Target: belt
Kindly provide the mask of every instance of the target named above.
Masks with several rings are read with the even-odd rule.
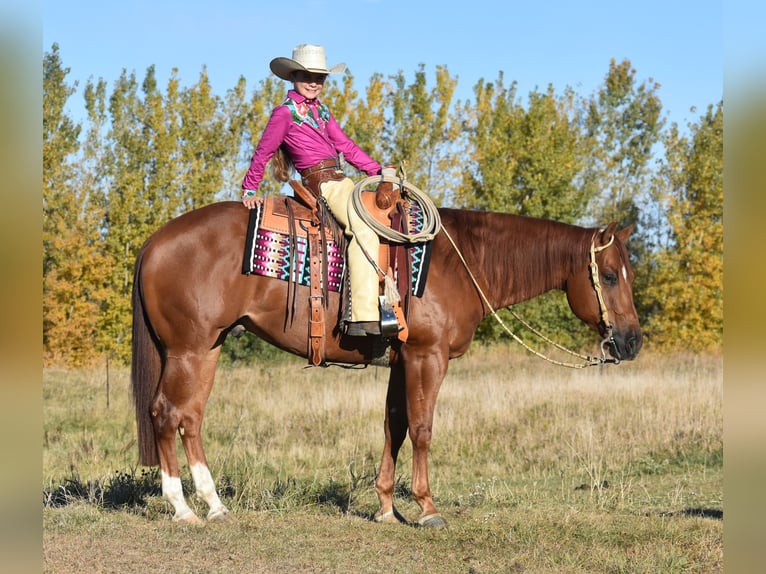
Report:
[[[303,185],[307,188],[318,198],[321,194],[321,184],[330,180],[341,180],[346,177],[340,170],[339,161],[335,158],[330,158],[320,162],[315,165],[300,171]]]
[[[337,158],[329,158],[324,160],[323,160],[313,166],[300,170],[300,175],[304,178],[314,173],[325,170],[331,169],[336,170],[340,170],[340,166]]]

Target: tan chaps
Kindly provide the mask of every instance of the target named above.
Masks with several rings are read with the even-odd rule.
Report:
[[[370,321],[378,322],[380,319],[378,303],[379,287],[379,279],[377,271],[364,253],[377,258],[380,243],[376,232],[365,223],[356,212],[350,199],[355,185],[349,177],[339,180],[328,180],[321,184],[321,194],[335,217],[343,226],[346,235],[349,239],[347,259],[351,288],[351,322]]]

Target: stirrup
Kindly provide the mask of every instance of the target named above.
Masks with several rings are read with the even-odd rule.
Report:
[[[380,295],[379,298],[380,313],[381,319],[380,321],[381,335],[385,337],[392,337],[397,335],[402,328],[399,323],[392,306],[386,299],[385,295]]]

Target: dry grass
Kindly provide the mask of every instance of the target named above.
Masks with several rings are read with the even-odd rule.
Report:
[[[220,370],[206,413],[204,434],[212,471],[237,519],[233,525],[211,525],[199,531],[170,527],[168,506],[156,495],[157,480],[135,468],[134,424],[128,396],[128,372],[110,372],[108,410],[105,372],[45,371],[44,380],[43,491],[71,495],[55,498],[64,505],[44,509],[45,560],[48,571],[83,572],[83,561],[96,566],[88,571],[145,570],[158,563],[158,549],[173,541],[190,554],[174,571],[413,571],[655,572],[719,571],[722,561],[722,358],[714,356],[643,356],[636,362],[583,370],[564,369],[500,349],[478,349],[452,363],[437,404],[430,474],[435,500],[450,523],[449,531],[438,534],[371,524],[368,519],[377,507],[372,483],[382,447],[383,407],[387,370],[302,369],[302,362]],[[406,442],[398,464],[399,508],[410,519],[418,512],[408,497],[410,449]],[[121,559],[113,546],[116,528],[122,549],[137,547]],[[92,549],[88,558],[70,550],[86,540]],[[144,536],[148,536],[153,553],[142,552]]]

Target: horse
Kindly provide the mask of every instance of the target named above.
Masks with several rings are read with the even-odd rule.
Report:
[[[479,323],[494,309],[500,309],[556,289],[565,291],[571,311],[602,339],[615,361],[635,359],[643,343],[632,291],[634,275],[625,244],[634,225],[618,230],[613,222],[603,230],[513,214],[440,208],[441,230],[431,242],[427,284],[421,296],[411,298],[407,319],[408,337],[404,343],[394,339],[390,351],[390,371],[385,402],[383,452],[374,487],[380,504],[373,518],[375,522],[406,522],[394,507],[395,466],[400,449],[408,433],[412,444],[411,495],[420,507],[418,526],[443,528],[446,524],[433,501],[428,471],[435,403],[450,360],[467,353]],[[208,505],[207,520],[227,519],[229,511],[220,499],[206,459],[200,430],[223,341],[232,331],[244,329],[276,347],[299,356],[308,357],[308,305],[295,305],[292,320],[286,320],[289,283],[276,278],[242,274],[242,262],[249,212],[240,202],[223,201],[189,211],[164,224],[144,242],[134,265],[131,388],[136,414],[140,465],[159,466],[163,497],[174,507],[173,521],[204,523],[187,504],[182,490],[176,446],[176,432],[180,436],[197,495]],[[377,337],[351,337],[339,330],[340,296],[331,291],[326,302],[325,349],[327,361],[349,365],[370,365]],[[308,301],[309,287],[298,286],[297,300]]]

